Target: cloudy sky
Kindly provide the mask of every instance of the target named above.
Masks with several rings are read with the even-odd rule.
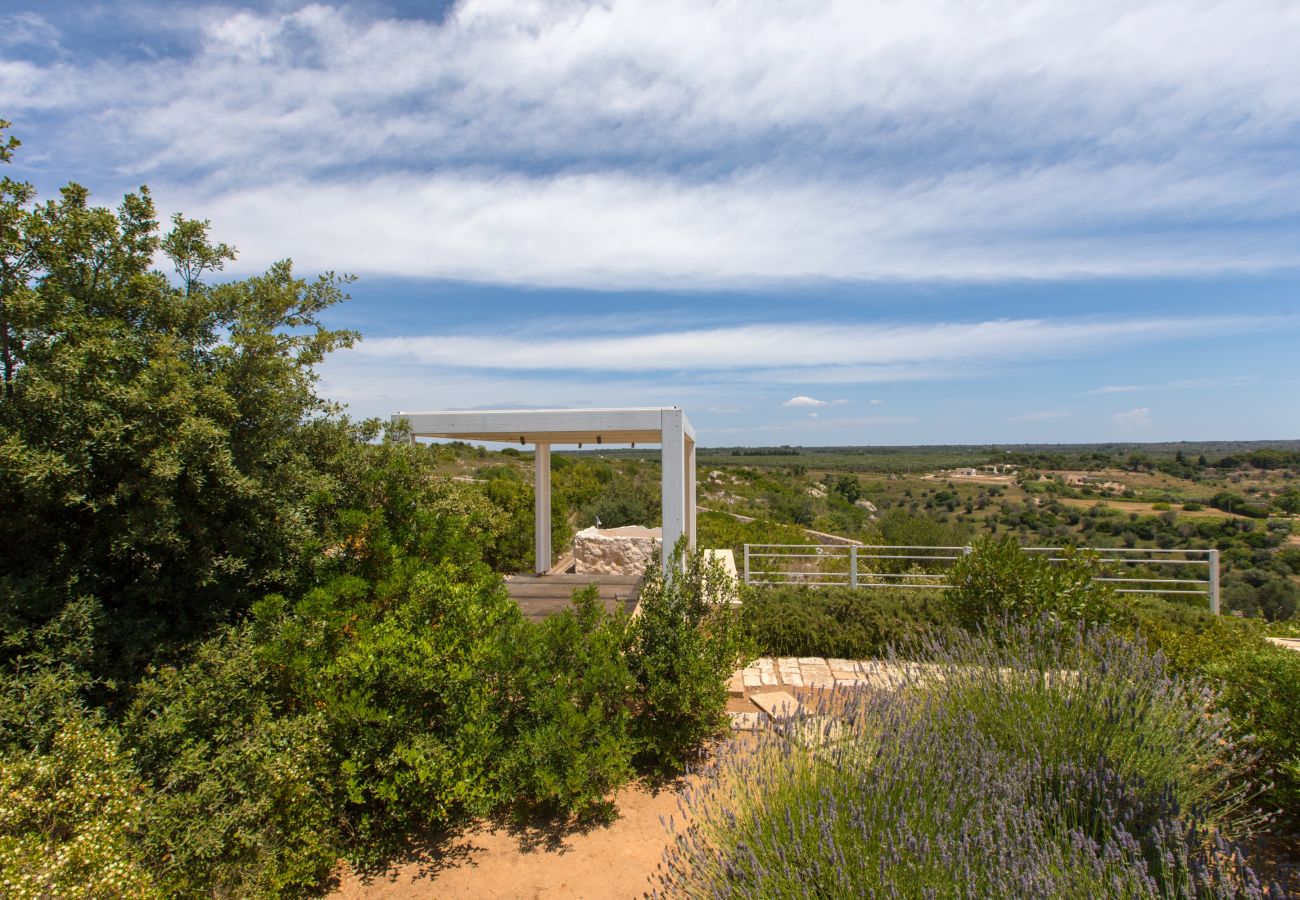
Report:
[[[48,192],[77,179],[106,204],[146,182],[164,211],[211,219],[215,237],[238,246],[237,276],[290,256],[301,272],[350,271],[361,278],[329,322],[362,330],[365,342],[325,364],[322,388],[357,414],[489,406],[682,405],[707,444],[826,444],[1297,438],[1300,434],[1300,11],[1294,0],[1066,2],[939,0],[852,0],[848,2],[659,0],[188,4],[184,2],[0,2],[0,114],[25,143],[12,173]]]

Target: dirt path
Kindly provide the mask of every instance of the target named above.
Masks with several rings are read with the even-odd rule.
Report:
[[[529,832],[482,823],[448,842],[437,854],[410,860],[385,873],[364,878],[351,871],[344,872],[333,898],[340,900],[394,900],[398,898],[424,898],[446,900],[620,900],[643,897],[670,837],[660,817],[681,819],[674,789],[652,793],[639,786],[630,786],[615,796],[620,817],[610,825],[560,834]]]

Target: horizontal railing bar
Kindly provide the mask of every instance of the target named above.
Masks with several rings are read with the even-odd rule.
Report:
[[[1132,594],[1169,594],[1184,595],[1207,596],[1208,591],[1161,589],[1141,590],[1143,589],[1116,589],[1115,593]]]
[[[754,579],[749,582],[751,584],[768,584],[772,585],[793,584],[812,586],[847,586],[848,582],[837,581],[831,582],[799,580],[792,581],[788,580],[784,581],[780,581],[758,580]]]
[[[908,578],[927,579],[945,579],[947,575],[916,573],[865,573],[859,572],[859,578],[887,578],[904,579]]]
[[[1102,582],[1132,583],[1189,584],[1203,585],[1207,586],[1211,583],[1207,580],[1191,579],[1174,579],[1125,577],[1099,577],[1092,580]]]
[[[1188,560],[1154,559],[1111,558],[1102,561],[1109,563],[1135,565],[1172,565],[1195,566],[1206,566],[1211,564],[1208,560]],[[1071,561],[1061,557],[1049,557],[1048,561],[1052,562],[1065,561]]]
[[[895,559],[912,560],[935,561],[955,561],[961,557],[948,557],[930,556],[908,555],[868,554],[858,553],[858,559]]]
[[[952,585],[944,584],[936,584],[920,582],[914,583],[869,583],[863,584],[860,580],[859,588],[865,587],[876,588],[908,588],[931,589],[948,589]]]
[[[847,549],[849,545],[835,544],[818,544],[814,543],[804,544],[779,544],[751,543],[746,545],[750,547],[767,547],[790,548],[815,548],[826,547]]]
[[[1127,548],[1127,546],[1078,546],[1078,548],[1063,548],[1063,546],[1027,546],[1023,549],[1027,553],[1058,553],[1062,550],[1070,549],[1078,550],[1082,553],[1210,553],[1210,551],[1197,548],[1172,549],[1158,548]]]
[[[849,558],[847,554],[790,554],[768,553],[751,553],[749,554],[751,559],[808,559]]]

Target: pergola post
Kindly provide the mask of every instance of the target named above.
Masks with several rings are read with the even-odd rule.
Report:
[[[662,532],[663,562],[665,574],[669,572],[672,554],[677,543],[688,527],[686,504],[686,449],[682,412],[678,409],[663,409],[661,415]]]
[[[689,546],[693,551],[696,547],[697,492],[696,453],[696,446],[695,441],[687,437],[685,441],[685,470],[686,492],[686,532]]]
[[[535,482],[534,486],[535,500],[535,573],[545,574],[551,567],[551,444],[539,442],[535,446]]]

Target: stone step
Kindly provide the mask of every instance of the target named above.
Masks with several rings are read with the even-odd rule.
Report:
[[[750,694],[750,700],[766,713],[774,719],[790,717],[799,714],[801,707],[799,701],[787,691],[772,691],[768,692]]]

